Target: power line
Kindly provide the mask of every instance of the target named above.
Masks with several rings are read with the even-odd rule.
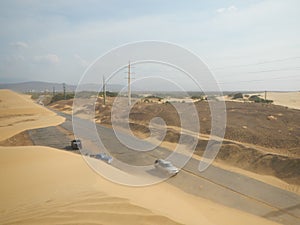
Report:
[[[241,72],[237,72],[241,74],[242,73],[252,74],[253,73],[264,73],[271,72],[284,71],[288,71],[299,70],[300,68],[300,67],[283,67],[285,68],[271,69],[261,70],[255,71]],[[141,73],[152,73],[150,74],[157,73],[164,73],[164,74],[169,76],[173,74],[174,72],[170,71],[158,70],[152,70],[154,71],[150,71],[144,72],[146,71],[142,72],[141,70]],[[168,74],[168,73],[172,73],[172,74]],[[213,69],[212,69],[213,71],[215,70]],[[207,70],[206,70],[204,71],[209,71]],[[216,73],[218,73],[217,70]],[[180,72],[179,70],[178,72]]]
[[[244,74],[246,73],[248,74],[251,73],[249,74],[254,73],[264,73],[269,72],[284,71],[288,71],[299,70],[300,68],[300,67],[286,67],[284,68],[275,69],[263,70],[254,71],[244,72],[237,72],[240,74],[244,73]],[[164,71],[151,71],[146,73],[165,73],[165,75],[171,75]],[[144,71],[143,73],[145,73]],[[235,73],[237,73],[236,71]]]
[[[261,70],[256,71],[242,72],[236,72],[232,73],[232,75],[237,74],[250,74],[265,73],[273,72],[284,71],[295,71],[300,70],[300,67],[292,67],[290,68],[283,68],[277,69]],[[215,73],[218,74],[218,72]]]
[[[261,79],[246,80],[242,81],[241,80],[239,81],[222,82],[216,82],[219,84],[232,84],[232,83],[236,84],[241,83],[256,82],[264,82],[270,80],[275,80],[279,81],[279,80],[283,81],[287,81],[289,80],[285,78],[291,78],[298,77],[300,80],[300,77],[297,75],[296,75],[294,76],[282,77],[284,76],[276,77],[272,78],[272,77]]]
[[[248,64],[235,65],[222,67],[212,68],[212,70],[221,70],[229,68],[244,67],[260,65],[272,63],[277,62],[290,61],[288,60],[299,59],[300,57],[300,56],[296,56],[294,57],[290,57],[278,59],[272,60],[268,60],[260,62]]]
[[[247,73],[264,73],[269,72],[284,71],[299,70],[300,68],[300,67],[297,67],[293,68],[286,68],[276,69],[264,70],[258,71],[248,72],[244,72]]]

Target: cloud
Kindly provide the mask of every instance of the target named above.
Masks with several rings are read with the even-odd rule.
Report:
[[[233,5],[229,7],[228,6],[227,11],[237,11],[239,9],[235,6]]]
[[[226,8],[220,8],[215,11],[218,13],[222,13],[226,11]]]
[[[237,11],[239,9],[234,5],[232,5],[226,8],[220,8],[215,11],[218,13],[224,13]]]
[[[56,64],[58,64],[60,61],[59,57],[57,55],[53,54],[46,54],[48,55],[36,56],[34,57],[34,61],[40,63]]]
[[[90,63],[86,60],[81,57],[80,55],[76,54],[74,54],[74,58],[79,62],[80,66],[85,67],[89,66]]]
[[[14,55],[8,56],[6,57],[6,61],[11,62],[16,62],[25,61],[25,60],[24,56],[20,55],[16,54],[18,55]]]
[[[27,48],[30,46],[25,42],[17,41],[19,42],[14,42],[10,43],[11,46],[19,48]]]

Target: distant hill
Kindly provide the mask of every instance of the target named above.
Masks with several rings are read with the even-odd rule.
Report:
[[[56,92],[63,92],[63,83],[46,82],[36,81],[28,81],[30,82],[14,83],[0,83],[0,89],[10,89],[17,92],[21,93],[28,92],[52,92],[54,87]],[[182,92],[177,90],[168,89],[167,87],[163,87],[159,89],[155,87],[152,91],[150,87],[141,87],[137,85],[132,84],[131,88],[132,92],[141,93],[161,93],[159,94],[165,93],[168,97],[172,93],[174,94],[179,93],[180,96],[182,96]],[[102,90],[102,84],[90,83],[85,84],[81,84],[79,88],[75,85],[66,84],[66,92],[72,92],[76,90],[77,87],[79,91],[97,91]],[[118,84],[106,84],[106,90],[112,92],[120,92],[124,88],[126,88],[122,91],[126,92],[127,88],[125,86]],[[188,91],[189,95],[204,94],[200,91]],[[206,94],[213,95],[218,95],[220,92],[215,92],[206,92]],[[232,92],[224,92],[224,94],[228,94],[237,93],[235,90],[235,92],[231,91]],[[250,93],[249,91],[245,91],[242,93]]]
[[[40,92],[45,91],[52,92],[53,90],[53,86],[55,89],[55,91],[63,91],[63,84],[61,83],[50,83],[46,82],[32,81],[32,82],[12,83],[4,83],[0,84],[0,89],[10,89],[19,92]],[[67,85],[66,83],[66,90],[69,91],[74,91],[76,87],[73,85]]]
[[[81,87],[78,87],[78,90],[81,91],[97,91],[102,90],[102,84],[95,84],[91,83],[89,84],[83,84],[79,86]],[[115,92],[119,92],[124,86],[116,84],[107,84],[106,86],[106,90],[108,91]]]
[[[44,91],[48,92],[52,92],[54,87],[56,92],[62,92],[63,90],[63,83],[39,82],[41,81],[30,81],[32,82],[12,83],[0,83],[0,89],[9,89],[13,90],[17,92],[44,92]],[[79,90],[82,91],[99,91],[99,87],[101,89],[102,85],[100,84],[81,84]],[[123,87],[122,85],[108,84],[106,88],[108,92],[109,91],[116,92],[120,91]],[[76,85],[72,85],[66,84],[66,90],[67,92],[71,92],[75,91],[77,87]]]

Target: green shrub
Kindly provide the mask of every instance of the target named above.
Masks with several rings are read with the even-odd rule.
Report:
[[[30,93],[31,95],[31,99],[36,100],[38,99],[41,94],[42,93]]]
[[[117,92],[113,92],[107,91],[106,94],[106,96],[110,97],[114,97],[118,96],[118,93]]]
[[[52,98],[51,103],[58,101],[63,100],[73,99],[74,97],[74,93],[66,93],[66,95],[65,97],[63,93],[56,93]]]
[[[254,95],[249,98],[250,101],[254,101],[256,103],[273,103],[273,100],[270,100],[266,99],[266,100],[262,98],[258,97],[260,96]]]
[[[243,98],[243,94],[241,93],[237,93],[233,95],[232,99],[238,99]]]
[[[162,100],[163,98],[158,96],[152,95],[150,96],[146,96],[145,99],[155,99]]]
[[[191,99],[195,100],[198,99],[202,99],[202,96],[191,96]]]

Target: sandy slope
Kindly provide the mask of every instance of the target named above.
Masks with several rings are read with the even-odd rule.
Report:
[[[299,109],[300,109],[300,92],[267,92],[267,99],[273,100],[274,102],[274,104],[279,105],[285,106],[290,108]],[[264,93],[258,93],[262,96],[264,96]]]
[[[56,115],[55,113],[33,102],[30,98],[30,96],[22,95],[16,93],[9,90],[0,90],[0,141],[4,140],[25,130],[39,128],[47,126],[54,126],[59,124],[63,122],[64,118]],[[9,129],[6,128],[9,127]]]
[[[114,195],[104,193],[105,189],[109,188],[110,183],[100,178],[90,169],[79,155],[45,147],[31,147],[0,147],[0,180],[4,181],[0,188],[1,197],[0,210],[0,224],[56,224],[60,223],[77,224],[85,224],[89,223],[102,224],[136,224],[135,221],[139,224],[155,224],[159,223],[168,224],[177,224],[177,223],[163,216],[157,215],[149,210],[131,203],[126,199],[118,197],[113,197]]]

